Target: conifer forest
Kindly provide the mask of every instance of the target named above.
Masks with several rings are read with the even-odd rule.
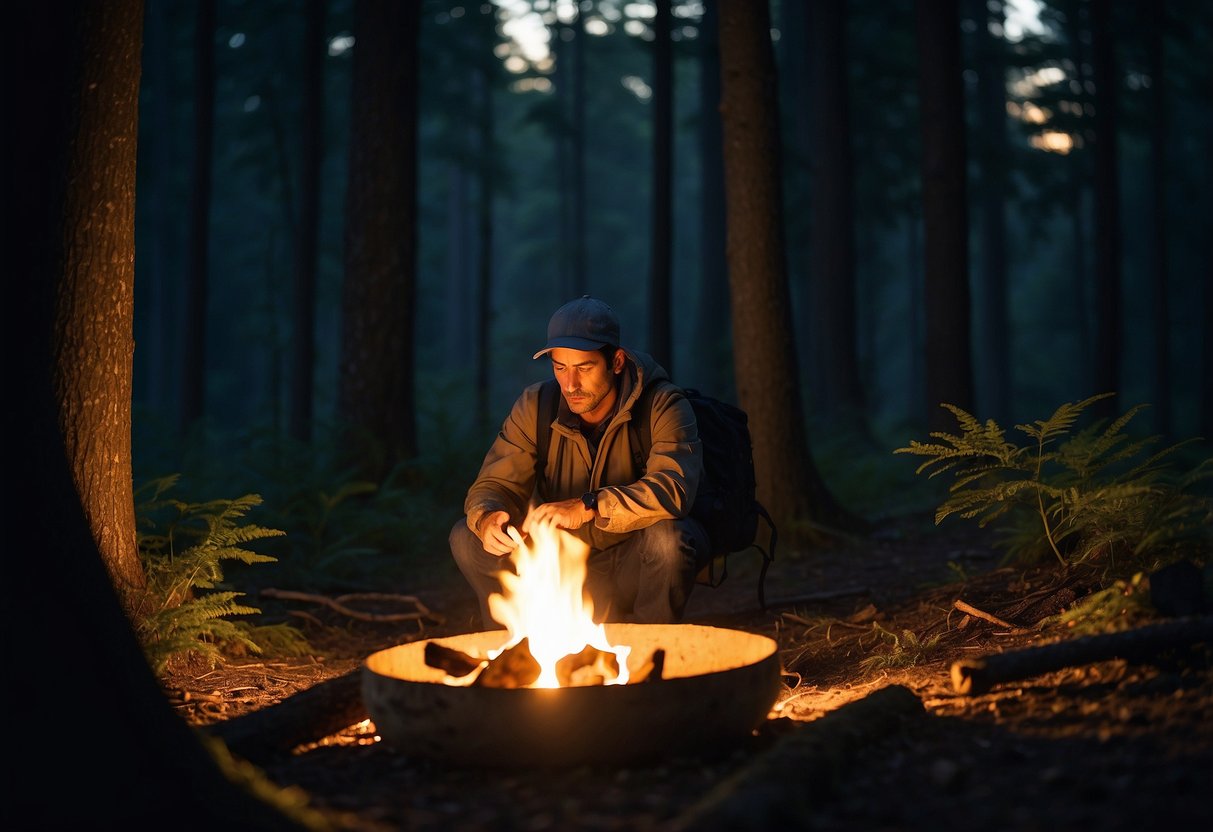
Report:
[[[1207,821],[1213,741],[1213,3],[1184,0],[57,0],[16,6],[6,64],[7,325],[16,374],[6,397],[14,449],[4,589],[16,770],[0,801],[6,829],[594,830],[1048,828],[1194,828]],[[772,710],[738,745],[704,756],[671,726],[664,759],[486,769],[445,758],[394,741],[376,714],[372,653],[481,630],[477,600],[450,555],[469,489],[523,390],[554,373],[543,349],[554,310],[587,294],[618,313],[622,346],[651,357],[675,383],[739,407],[748,418],[756,500],[769,515],[749,547],[720,556],[699,577],[682,622],[771,640]],[[695,690],[655,653],[638,688],[687,717]],[[437,726],[455,717],[436,706],[408,712]]]

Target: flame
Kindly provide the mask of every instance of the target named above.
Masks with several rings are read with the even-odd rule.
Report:
[[[488,603],[492,617],[507,628],[509,637],[502,651],[527,638],[531,653],[542,669],[540,675],[531,688],[560,688],[555,665],[561,658],[579,653],[588,646],[616,656],[619,674],[605,684],[626,684],[629,677],[627,662],[631,646],[612,646],[607,639],[603,625],[594,623],[592,602],[584,592],[589,546],[571,534],[547,522],[532,527],[529,545],[512,526],[508,531],[518,546],[512,556],[517,575],[505,570],[499,575],[504,592],[490,595]]]

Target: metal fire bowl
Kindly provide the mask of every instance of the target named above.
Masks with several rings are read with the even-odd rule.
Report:
[[[382,739],[406,754],[464,764],[491,766],[539,766],[634,762],[719,748],[745,739],[765,720],[781,688],[778,646],[771,638],[734,630],[696,625],[607,624],[609,642],[633,646],[628,665],[633,672],[659,648],[665,649],[663,679],[631,685],[571,687],[554,689],[457,687],[442,683],[446,673],[424,663],[425,640],[398,646],[369,655],[362,668],[362,699]],[[505,644],[505,631],[489,631],[436,639],[439,644],[477,655]]]

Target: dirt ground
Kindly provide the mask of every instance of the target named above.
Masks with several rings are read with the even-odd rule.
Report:
[[[805,557],[783,554],[766,577],[766,611],[757,604],[757,554],[734,555],[722,586],[696,588],[685,621],[768,635],[779,643],[784,685],[771,715],[752,737],[709,754],[678,754],[642,764],[533,769],[461,766],[414,756],[375,739],[374,726],[365,722],[288,753],[249,761],[336,830],[448,830],[931,829],[965,827],[997,830],[1207,828],[1213,819],[1213,674],[1209,642],[1133,664],[1117,659],[1081,664],[994,686],[980,695],[957,694],[950,674],[952,662],[1075,638],[1062,628],[1036,625],[1091,592],[1096,575],[1046,566],[1031,570],[999,567],[996,554],[981,538],[899,523],[857,543]],[[176,672],[165,678],[166,692],[183,718],[200,727],[270,707],[299,691],[357,669],[373,651],[412,640],[479,630],[471,595],[453,569],[423,587],[397,588],[420,599],[441,620],[386,624],[358,620],[318,603],[282,602],[323,655],[303,659],[246,661],[204,673]],[[897,706],[883,716],[862,710],[893,694]]]

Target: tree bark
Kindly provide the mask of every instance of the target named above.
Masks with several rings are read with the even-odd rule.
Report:
[[[813,344],[809,351],[819,383],[810,387],[821,391],[821,400],[815,403],[824,414],[863,422],[865,407],[857,353],[855,264],[854,183],[847,70],[845,0],[828,0],[812,4],[807,16],[809,49],[811,56],[811,108],[813,128],[812,173],[810,204],[810,267],[808,277],[808,318],[812,328],[804,334]]]
[[[1093,0],[1090,5],[1095,89],[1095,314],[1094,393],[1115,393],[1095,404],[1094,411],[1098,416],[1109,417],[1117,410],[1121,383],[1122,301],[1121,272],[1120,195],[1118,165],[1118,74],[1112,37],[1110,0]]]
[[[1149,76],[1152,81],[1149,94],[1150,118],[1150,177],[1152,212],[1151,235],[1151,311],[1153,335],[1153,361],[1152,398],[1156,430],[1165,437],[1172,431],[1171,400],[1169,283],[1168,230],[1171,225],[1168,207],[1167,156],[1170,149],[1170,136],[1166,95],[1165,50],[1164,31],[1167,25],[1167,6],[1165,0],[1159,0],[1153,7],[1149,15],[1147,42]]]
[[[124,611],[134,621],[147,583],[137,551],[132,479],[131,414],[133,375],[134,220],[142,3],[129,1],[80,13],[87,22],[81,47],[83,59],[67,82],[74,103],[66,150],[66,177],[56,251],[60,259],[55,277],[54,380],[59,425],[76,489],[94,540]]]
[[[719,0],[705,0],[701,26],[699,64],[700,96],[699,142],[701,163],[700,232],[700,278],[696,312],[696,342],[700,348],[690,357],[695,364],[693,372],[705,390],[719,391],[717,395],[728,399],[735,396],[730,368],[731,338],[726,248],[725,205],[720,109],[721,98],[718,11]]]
[[[206,398],[207,306],[209,294],[209,238],[213,159],[212,161],[215,86],[214,45],[217,0],[199,0],[196,18],[194,68],[194,141],[189,218],[190,231],[188,264],[186,273],[185,318],[183,329],[183,364],[181,382],[180,427],[183,436],[205,416]]]
[[[474,330],[477,334],[476,377],[477,427],[490,425],[489,402],[491,371],[492,296],[494,255],[493,244],[495,234],[494,207],[496,188],[494,89],[494,72],[498,63],[490,48],[495,36],[495,15],[491,12],[487,14],[482,13],[477,39],[482,57],[478,64],[475,79],[477,94],[475,99],[478,105],[477,136],[479,155],[477,228],[478,234]]]
[[[950,430],[952,415],[939,405],[946,402],[973,412],[968,259],[968,208],[966,200],[966,131],[960,55],[960,24],[956,0],[915,0],[922,141],[922,198],[924,222],[925,384],[930,409],[929,425],[932,430]]]
[[[8,774],[3,814],[48,829],[212,829],[287,830],[304,828],[226,779],[190,728],[173,714],[142,653],[110,580],[82,501],[68,448],[85,438],[65,436],[60,388],[65,359],[94,367],[95,355],[112,355],[103,386],[92,391],[109,411],[106,431],[114,431],[130,402],[129,371],[120,352],[130,350],[129,281],[111,278],[130,271],[134,254],[132,230],[137,100],[144,5],[138,0],[114,0],[104,3],[20,4],[9,9],[9,21],[21,35],[5,53],[5,74],[20,81],[5,87],[5,112],[22,114],[21,128],[6,135],[5,193],[20,195],[21,208],[2,225],[6,266],[22,278],[9,283],[4,332],[20,338],[21,356],[8,371],[17,394],[6,402],[10,420],[22,429],[7,462],[24,477],[15,499],[25,550],[8,559],[0,595],[6,620],[4,654],[10,665],[38,678],[35,695],[6,685],[5,710],[22,715],[9,726],[8,738],[22,759]],[[101,315],[93,324],[99,337],[125,343],[116,354],[108,343],[64,344],[57,338],[79,339],[80,331],[63,319],[64,288],[84,278],[85,268],[96,283],[108,286],[109,305],[76,310]],[[112,462],[94,457],[89,475],[105,478]],[[125,484],[112,480],[132,510],[128,466]],[[95,228],[83,221],[90,210]]]
[[[356,0],[354,10],[356,45],[353,62],[350,158],[346,199],[345,270],[342,299],[342,333],[338,400],[344,450],[350,462],[369,478],[379,478],[398,463],[416,455],[414,356],[417,227],[416,204],[417,168],[417,57],[420,3],[389,0]]]
[[[753,441],[758,500],[765,505],[783,534],[805,541],[820,539],[814,524],[852,524],[822,482],[808,448],[794,339],[782,225],[781,158],[774,57],[770,39],[769,9],[766,2],[756,4],[742,0],[721,0],[720,32],[725,183],[727,199],[727,246],[735,356],[735,375],[740,405],[748,414]]]
[[[651,244],[649,286],[648,348],[651,354],[670,374],[674,374],[671,330],[672,211],[673,79],[670,0],[656,0],[653,52],[653,95],[651,102],[653,127],[652,140],[652,171]]]
[[[307,0],[302,60],[303,100],[300,200],[300,220],[296,228],[295,251],[294,322],[292,338],[290,433],[293,438],[305,443],[311,440],[314,407],[316,288],[320,206],[320,170],[323,156],[324,110],[323,88],[326,41],[324,32],[326,0]]]

